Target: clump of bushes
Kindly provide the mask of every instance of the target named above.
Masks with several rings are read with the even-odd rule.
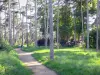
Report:
[[[97,34],[96,29],[97,28],[92,29],[92,31],[90,31],[89,38],[90,49],[91,48],[96,48],[96,34],[97,36],[96,32]],[[100,28],[99,31],[99,41],[98,39],[99,43],[99,49],[100,47]],[[86,39],[87,41],[86,35],[85,38],[85,44],[87,45]]]
[[[0,51],[7,51],[8,52],[12,50],[13,49],[9,44],[8,42],[3,40],[4,39],[0,39]]]

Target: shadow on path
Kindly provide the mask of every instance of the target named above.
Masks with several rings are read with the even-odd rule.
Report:
[[[31,56],[32,52],[24,52],[19,48],[15,49],[17,52],[21,61],[30,69],[34,72],[34,75],[57,75],[55,72],[49,69],[34,59],[35,58]]]

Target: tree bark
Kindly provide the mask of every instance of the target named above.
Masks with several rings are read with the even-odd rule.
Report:
[[[83,13],[82,4],[82,0],[81,1],[81,15],[82,27],[82,43],[84,40],[84,34],[83,23]]]
[[[58,0],[58,6],[57,13],[58,11],[57,16],[57,47],[59,50],[59,4],[60,0]]]
[[[86,0],[87,8],[87,49],[89,49],[89,15],[88,4],[88,0]]]
[[[35,47],[37,47],[37,0],[35,0]]]
[[[100,45],[98,45],[99,41],[98,42],[99,38],[99,31],[98,30],[99,26],[98,28],[99,22],[98,24],[99,14],[99,7],[100,3],[99,5],[100,1],[98,0],[97,3],[97,18],[96,27],[97,27],[96,31],[97,29],[96,33],[97,31],[96,36],[96,49],[98,52],[99,48],[98,46]]]
[[[44,22],[45,26],[44,30],[45,34],[45,46],[47,49],[47,33],[46,35],[47,29],[47,20],[46,7],[46,3],[47,5],[46,1],[47,0],[45,0],[44,13]]]
[[[49,0],[49,21],[50,33],[50,59],[53,60],[54,58],[54,45],[53,32],[53,11],[52,4],[52,0]]]
[[[28,36],[28,27],[27,16],[27,8],[28,10],[27,5],[26,3],[26,28],[27,26],[26,30],[27,28],[26,33],[26,38],[27,48],[29,43]]]
[[[11,9],[10,11],[11,5],[11,0],[9,0],[9,4],[8,2],[9,6],[9,41],[10,45],[13,45],[12,38],[12,32],[11,19]]]

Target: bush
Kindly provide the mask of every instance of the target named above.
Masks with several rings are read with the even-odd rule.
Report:
[[[90,32],[89,38],[90,48],[96,48],[96,28],[95,28],[91,31]],[[99,34],[99,49],[100,47],[100,33]],[[86,34],[85,37],[85,44],[87,45],[86,39],[87,41]],[[100,28],[99,31],[100,32]]]
[[[0,51],[8,51],[8,52],[13,49],[8,43],[8,42],[1,39],[0,40]]]

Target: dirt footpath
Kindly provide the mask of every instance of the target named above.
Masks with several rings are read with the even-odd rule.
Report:
[[[18,49],[15,49],[17,52],[21,61],[30,69],[34,72],[34,75],[57,75],[55,72],[49,69],[34,59],[35,58],[30,55],[33,53],[27,52],[22,51],[19,47]]]

